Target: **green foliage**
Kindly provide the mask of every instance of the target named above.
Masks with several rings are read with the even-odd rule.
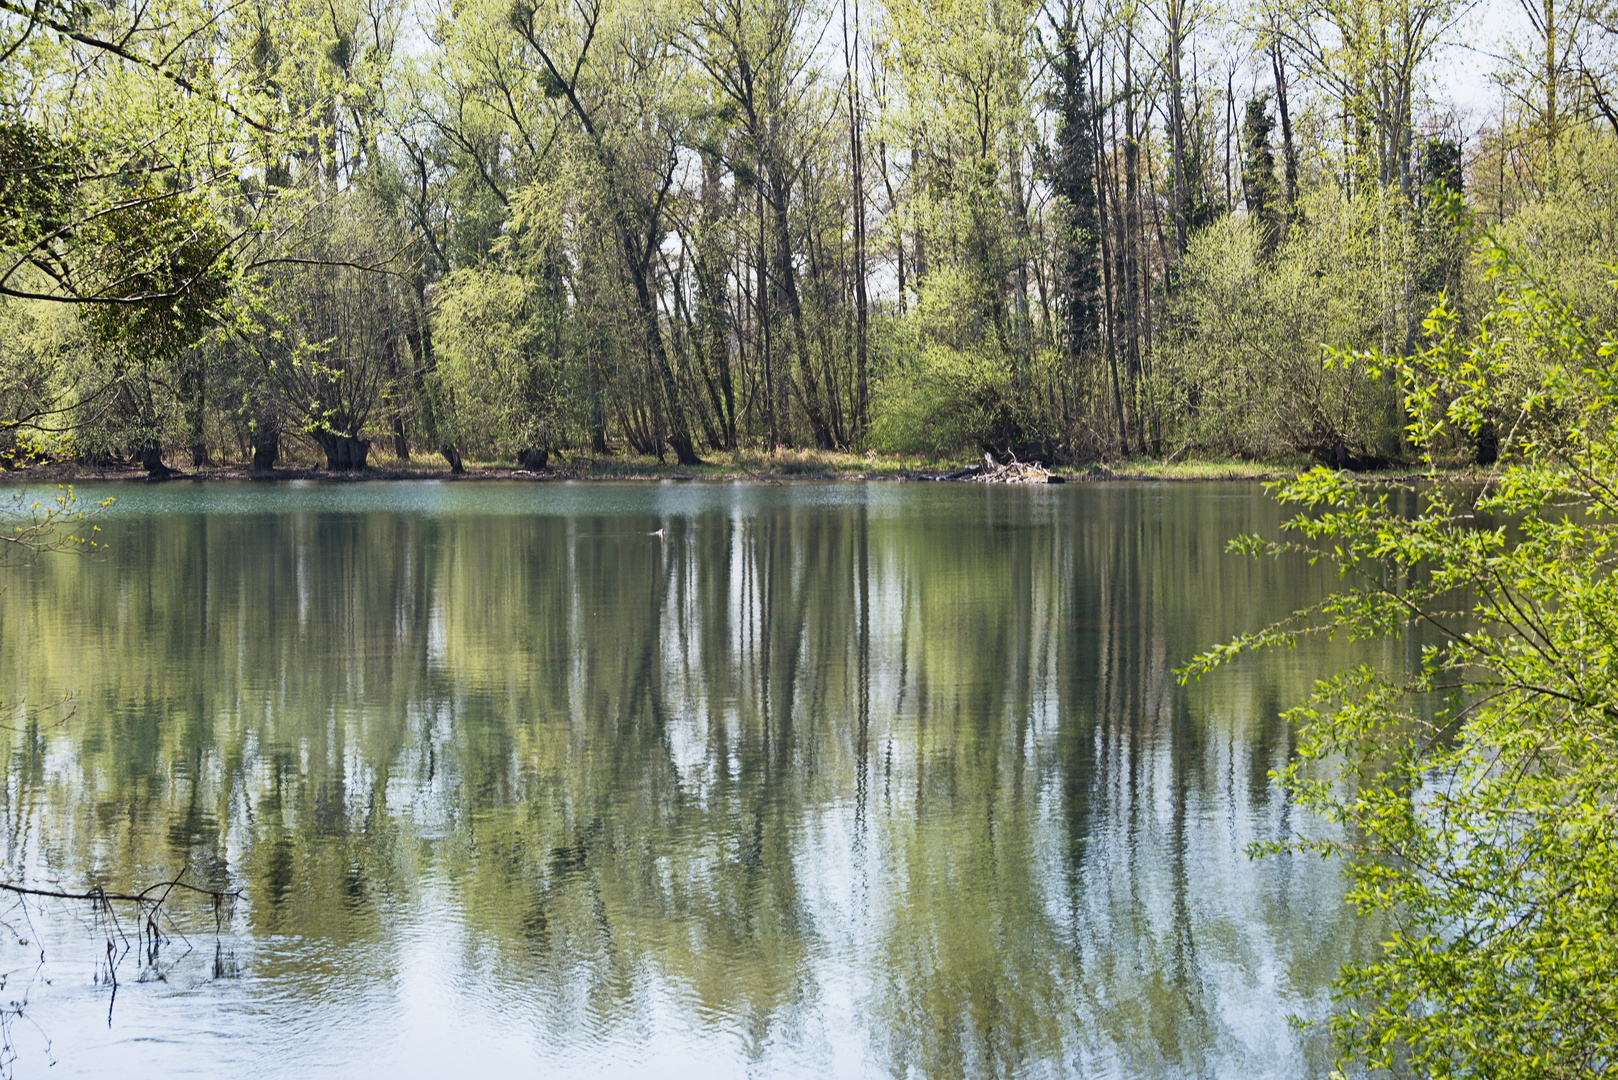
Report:
[[[1256,456],[1305,451],[1337,465],[1387,452],[1395,436],[1388,410],[1393,389],[1322,364],[1321,343],[1329,341],[1360,349],[1374,344],[1380,335],[1378,269],[1373,258],[1356,267],[1357,243],[1369,229],[1365,209],[1336,192],[1315,192],[1305,201],[1304,219],[1268,258],[1269,236],[1240,219],[1227,218],[1195,236],[1182,264],[1175,323],[1155,366],[1157,394],[1170,404],[1171,440],[1218,452]]]
[[[1015,427],[1011,406],[1012,374],[1010,358],[999,349],[976,299],[976,282],[968,269],[946,265],[933,271],[919,291],[915,309],[904,320],[885,320],[874,326],[877,376],[872,395],[871,446],[877,450],[909,454],[949,454],[980,443],[1000,444]]]
[[[1261,249],[1266,255],[1272,252],[1279,239],[1282,195],[1275,171],[1274,156],[1270,146],[1270,134],[1274,127],[1274,120],[1268,110],[1267,96],[1249,98],[1245,108],[1242,130],[1243,158],[1243,193],[1250,225],[1261,233]]]
[[[91,329],[100,340],[136,352],[167,357],[196,342],[210,322],[219,315],[230,291],[229,267],[224,255],[231,242],[200,197],[168,191],[148,177],[136,186],[127,197],[82,230],[98,255],[94,294],[119,298],[119,302],[85,305]]]
[[[9,470],[35,461],[59,458],[72,452],[73,442],[69,413],[81,392],[69,375],[71,361],[83,350],[84,338],[74,312],[61,306],[35,300],[0,299],[0,411],[0,468]]]
[[[1096,151],[1093,112],[1097,105],[1090,99],[1090,57],[1080,53],[1076,29],[1070,25],[1059,30],[1057,45],[1050,56],[1054,87],[1052,104],[1057,120],[1050,172],[1060,238],[1055,261],[1055,283],[1060,305],[1062,345],[1070,364],[1092,359],[1098,351],[1101,272],[1099,242],[1099,201],[1095,173]]]
[[[879,378],[873,393],[871,447],[884,452],[939,456],[954,453],[989,438],[1003,422],[1010,381],[1009,365],[1003,359],[975,349],[964,350],[937,343],[924,343],[904,352],[904,359]]]
[[[364,444],[382,421],[400,458],[418,441],[457,461],[456,442],[519,450],[528,442],[695,457],[697,445],[964,446],[978,442],[1073,460],[1118,454],[1313,454],[1330,463],[1368,464],[1403,455],[1398,393],[1319,365],[1319,342],[1410,352],[1429,301],[1443,291],[1463,321],[1487,302],[1426,186],[1461,190],[1460,146],[1414,142],[1410,99],[1387,115],[1367,113],[1371,85],[1408,89],[1453,3],[1431,0],[1403,14],[1352,3],[1316,25],[1274,12],[1274,91],[1256,84],[1238,131],[1234,82],[1170,65],[1136,7],[1100,13],[952,0],[891,0],[873,20],[852,22],[842,64],[825,67],[833,10],[804,0],[541,3],[461,0],[434,8],[407,49],[403,0],[311,0],[218,8],[186,0],[128,7],[0,1],[0,295],[73,305],[80,348],[54,350],[56,396],[0,401],[0,419],[79,398],[80,453],[157,460],[179,442],[202,464],[234,428],[240,445],[281,429]],[[1612,138],[1570,121],[1541,161],[1510,161],[1524,206],[1508,229],[1602,326],[1613,314],[1599,260],[1614,244]],[[520,277],[521,311],[502,300],[455,290]],[[498,347],[465,328],[474,309],[516,337]],[[1166,37],[1182,44],[1207,13],[1186,9]],[[1287,111],[1284,72],[1291,71],[1310,108]],[[1166,133],[1147,89],[1167,76]],[[45,355],[28,347],[0,361],[7,371]],[[1286,207],[1277,178],[1277,140],[1288,154]],[[1415,53],[1374,44],[1402,32]],[[1300,152],[1307,191],[1291,206]],[[1480,463],[1493,451],[1487,428],[1473,449]]]
[[[37,124],[19,120],[0,121],[0,249],[8,249],[35,242],[42,235],[60,228],[67,216],[74,178],[74,157],[66,146]]]
[[[1471,338],[1442,305],[1428,319],[1429,347],[1411,360],[1366,353],[1339,358],[1377,380],[1394,374],[1404,389],[1411,441],[1428,461],[1460,431],[1474,433],[1491,418],[1500,425],[1502,465],[1485,486],[1423,485],[1415,513],[1402,513],[1394,492],[1360,486],[1343,474],[1318,468],[1281,487],[1280,498],[1302,511],[1288,525],[1296,540],[1239,540],[1234,547],[1253,554],[1295,552],[1335,565],[1345,585],[1323,602],[1198,658],[1186,672],[1194,676],[1252,649],[1289,645],[1306,633],[1341,633],[1356,638],[1407,637],[1422,647],[1408,672],[1355,668],[1319,681],[1310,700],[1288,714],[1299,729],[1299,757],[1279,778],[1299,802],[1341,829],[1276,845],[1286,850],[1344,857],[1354,904],[1394,915],[1397,927],[1377,961],[1343,969],[1338,986],[1346,1007],[1332,1022],[1344,1057],[1375,1067],[1407,1067],[1426,1077],[1549,1077],[1597,1076],[1618,1057],[1618,764],[1618,582],[1611,573],[1618,542],[1616,337],[1599,333],[1492,239],[1487,270],[1498,296]],[[1508,376],[1527,362],[1539,373],[1532,382]]]
[[[491,270],[467,270],[450,273],[442,283],[439,294],[438,329],[439,361],[436,374],[447,400],[454,401],[464,442],[473,451],[508,455],[530,448],[550,450],[559,445],[561,357],[556,353],[559,314],[550,298],[528,278]]]
[[[1559,139],[1553,167],[1557,180],[1543,195],[1514,213],[1499,231],[1505,241],[1529,254],[1542,275],[1556,283],[1559,292],[1600,329],[1618,328],[1618,295],[1609,286],[1613,274],[1606,264],[1618,248],[1618,144],[1607,138],[1569,129]]]

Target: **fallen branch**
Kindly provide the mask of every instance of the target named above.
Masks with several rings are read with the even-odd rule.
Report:
[[[106,902],[126,902],[149,903],[159,902],[171,891],[177,888],[208,897],[218,902],[246,898],[242,890],[223,891],[207,889],[177,880],[155,883],[139,893],[111,893],[97,886],[83,892],[75,892],[57,889],[38,889],[7,882],[0,882],[0,890],[20,895],[55,899]],[[163,896],[154,900],[151,894],[163,890]]]
[[[1037,464],[1019,462],[1014,459],[1008,464],[1002,465],[996,462],[991,454],[985,453],[983,463],[965,467],[941,475],[911,474],[905,479],[982,483],[1040,484],[1064,483],[1064,479]]]

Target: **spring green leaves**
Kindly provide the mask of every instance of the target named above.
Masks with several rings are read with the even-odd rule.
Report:
[[[1310,699],[1290,712],[1300,737],[1298,757],[1277,779],[1322,824],[1268,849],[1341,856],[1351,880],[1350,902],[1393,915],[1395,929],[1375,962],[1344,968],[1338,985],[1343,1007],[1332,1023],[1345,1059],[1437,1077],[1568,1077],[1597,1075],[1618,1055],[1618,681],[1618,585],[1611,573],[1618,528],[1618,445],[1612,425],[1618,387],[1610,366],[1615,340],[1596,332],[1506,248],[1489,241],[1486,270],[1499,287],[1494,304],[1469,337],[1442,304],[1427,321],[1428,347],[1410,359],[1367,354],[1334,358],[1402,386],[1409,443],[1426,461],[1490,426],[1499,442],[1499,462],[1481,485],[1422,484],[1412,501],[1319,468],[1279,487],[1279,499],[1299,509],[1282,540],[1243,539],[1232,547],[1252,555],[1296,553],[1335,564],[1343,584],[1334,594],[1283,622],[1205,653],[1183,674],[1197,676],[1252,649],[1289,645],[1311,632],[1409,640],[1420,646],[1404,670],[1360,666],[1318,681]]]

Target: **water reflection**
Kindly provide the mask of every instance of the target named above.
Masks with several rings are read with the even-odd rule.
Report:
[[[7,570],[0,608],[0,675],[21,730],[4,737],[6,867],[34,879],[131,885],[174,873],[249,893],[229,939],[247,974],[233,981],[180,973],[92,1036],[81,1018],[106,1004],[75,967],[69,915],[52,937],[55,986],[32,1005],[67,1074],[152,1051],[137,1041],[155,1024],[181,1073],[258,1060],[265,1075],[430,1074],[474,1065],[615,1075],[1294,1076],[1322,1071],[1324,1046],[1287,1028],[1287,1013],[1323,1014],[1335,964],[1369,945],[1327,863],[1246,860],[1245,845],[1288,832],[1290,810],[1265,779],[1291,752],[1277,706],[1296,697],[1323,658],[1300,652],[1181,691],[1170,671],[1202,646],[1294,608],[1320,585],[1307,567],[1224,556],[1227,537],[1275,527],[1276,513],[1257,488],[1121,485],[1031,491],[910,486],[375,486],[122,490],[107,555]],[[26,718],[65,687],[79,690],[76,716],[59,729]],[[195,1008],[163,1010],[177,983]]]

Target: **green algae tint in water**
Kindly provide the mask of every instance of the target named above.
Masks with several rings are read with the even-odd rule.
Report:
[[[1323,1016],[1337,963],[1366,953],[1374,935],[1344,907],[1331,863],[1246,858],[1244,848],[1299,824],[1267,777],[1290,753],[1278,713],[1331,658],[1319,652],[1276,655],[1183,690],[1171,672],[1202,647],[1300,606],[1323,587],[1309,567],[1224,555],[1228,537],[1275,529],[1279,514],[1257,486],[1115,485],[1030,490],[938,485],[496,485],[398,484],[81,488],[84,501],[118,496],[101,521],[109,553],[5,568],[0,606],[0,681],[14,731],[3,732],[5,873],[27,883],[131,889],[171,876],[247,894],[216,934],[211,910],[181,905],[176,936],[156,954],[132,948],[108,981],[107,930],[77,905],[45,903],[10,913],[5,995],[27,994],[27,1024],[12,1024],[21,1073],[63,1076],[886,1076],[1305,1077],[1325,1068],[1323,1036],[1290,1030],[1287,1015]],[[65,724],[47,703],[77,692]]]

